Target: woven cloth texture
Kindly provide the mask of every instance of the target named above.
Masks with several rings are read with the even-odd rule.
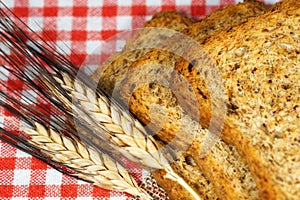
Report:
[[[26,24],[34,31],[41,34],[45,40],[51,41],[61,49],[57,50],[67,55],[71,61],[78,65],[82,63],[87,55],[92,55],[94,49],[107,39],[119,33],[141,27],[146,20],[151,18],[152,15],[162,10],[175,10],[184,13],[189,16],[199,19],[219,8],[228,5],[236,4],[240,0],[6,0],[1,1]],[[95,199],[119,200],[129,198],[128,194],[101,189],[90,184],[62,174],[54,169],[29,155],[20,151],[5,143],[0,141],[0,199],[4,200],[12,199],[16,200],[35,199],[55,200],[62,199],[90,200]],[[161,192],[157,188],[152,186],[154,183],[151,178],[146,176],[146,172],[137,167],[130,170],[139,182],[144,178],[147,177],[142,183],[143,187],[154,193]],[[17,119],[7,114],[4,110],[0,108],[0,124],[6,129],[14,131],[19,131],[20,124]],[[18,98],[22,101],[22,96],[29,92],[22,82],[14,83],[15,87],[11,88],[10,77],[8,74],[8,78],[0,76],[0,81],[7,83],[0,89],[8,93],[14,90],[19,90],[21,94]],[[277,0],[265,0],[264,2],[268,4],[273,4]],[[36,97],[36,102],[40,97]]]

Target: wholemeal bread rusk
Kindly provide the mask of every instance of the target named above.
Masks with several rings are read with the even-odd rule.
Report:
[[[241,25],[216,34],[205,41],[201,41],[203,47],[214,61],[222,76],[226,93],[226,102],[228,110],[224,125],[222,137],[225,141],[234,145],[246,160],[255,179],[262,199],[300,199],[300,193],[300,94],[300,21],[300,2],[296,0],[286,0],[279,4],[269,13],[257,17],[248,21]],[[192,66],[184,60],[177,61],[176,67],[189,82],[196,93],[199,104],[199,110],[208,110],[206,101],[203,96],[210,97],[200,85],[204,80],[203,76],[196,73],[197,60]],[[192,113],[193,109],[187,111]]]
[[[173,53],[161,50],[152,50],[129,67],[133,69],[143,66],[142,70],[144,72],[146,70],[144,66],[150,66],[148,72],[142,73],[138,70],[131,70],[122,85],[121,95],[125,102],[129,102],[129,108],[140,120],[146,124],[152,122],[150,126],[154,130],[160,128],[160,118],[155,118],[149,114],[152,105],[158,104],[165,109],[165,116],[164,123],[161,129],[157,134],[159,138],[168,143],[173,139],[181,125],[181,120],[186,116],[178,104],[176,98],[168,88],[163,87],[155,82],[143,85],[134,91],[136,85],[148,79],[147,76],[159,76],[159,73],[150,65],[157,63],[170,67],[170,73],[174,66],[177,58]],[[199,148],[194,151],[195,160],[202,170],[213,183],[219,196],[223,199],[257,199],[258,195],[256,187],[248,168],[232,146],[227,146],[223,141],[219,141],[210,154],[204,159],[199,158]],[[221,10],[215,15],[213,14],[201,21],[195,24],[183,31],[185,33],[196,38],[207,37],[207,33],[212,33],[220,28],[226,28],[228,26],[238,24],[242,20],[235,18],[228,18],[227,12],[231,13],[232,17],[237,15],[233,11],[234,5]],[[241,10],[237,8],[236,12],[244,11],[246,18],[250,16],[255,16],[265,12],[265,7],[260,3],[252,1],[248,1],[237,5]],[[209,21],[218,19],[212,16],[225,17],[220,21],[226,21],[223,27],[221,23],[215,26],[218,23]],[[198,138],[193,146],[198,146],[203,142],[202,138]],[[163,77],[159,81],[165,85],[169,84],[164,82]],[[165,189],[170,189],[166,183]],[[255,10],[252,5],[257,5]],[[230,167],[233,171],[227,171]],[[164,76],[167,74],[165,70]]]
[[[133,62],[149,51],[146,49],[139,48],[140,46],[144,46],[148,43],[155,44],[155,41],[163,40],[165,38],[156,38],[159,37],[156,30],[150,28],[163,28],[170,29],[175,31],[180,30],[187,27],[195,22],[194,20],[174,11],[163,11],[154,15],[152,19],[144,23],[144,28],[145,28],[129,34],[134,34],[133,38],[129,39],[126,43],[124,47],[121,52],[114,53],[109,59],[92,74],[91,78],[98,83],[99,88],[100,87],[109,94],[111,94],[114,92],[118,93],[119,83],[122,79],[128,68]]]

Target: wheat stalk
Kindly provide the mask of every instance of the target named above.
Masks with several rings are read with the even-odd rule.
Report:
[[[199,195],[179,176],[174,171],[165,157],[159,150],[159,146],[152,136],[149,135],[139,121],[138,121],[129,115],[119,107],[110,101],[107,97],[92,90],[80,81],[76,79],[73,82],[67,73],[61,72],[61,78],[55,75],[55,79],[69,94],[73,98],[90,117],[95,120],[100,127],[104,129],[110,135],[107,137],[112,144],[116,145],[118,151],[122,153],[126,157],[132,161],[146,168],[159,169],[164,169],[166,173],[165,177],[177,182],[190,192],[195,199],[200,199]],[[85,114],[72,104],[64,97],[58,95],[64,102],[69,103],[70,106],[77,115],[83,116]],[[55,93],[59,93],[54,86],[49,88]],[[91,119],[84,119],[89,123]]]
[[[52,53],[53,48],[45,43],[46,48],[36,42],[27,35],[11,21],[4,11],[0,10],[0,15],[3,16],[0,22],[3,33],[1,38],[6,46],[10,49],[23,61],[23,56],[28,59],[35,72],[31,74],[48,86],[53,95],[63,103],[62,108],[69,107],[64,112],[70,112],[74,111],[74,117],[82,119],[94,128],[93,122],[96,121],[98,126],[106,130],[106,134],[101,132],[110,143],[114,144],[121,153],[134,162],[145,167],[159,169],[165,169],[169,178],[177,181],[190,192],[196,199],[200,199],[199,197],[187,183],[172,170],[167,160],[161,153],[158,145],[155,141],[152,136],[147,135],[146,131],[140,123],[105,97],[98,93],[95,93],[84,84],[59,70],[61,69],[74,76],[75,66],[63,57]],[[125,170],[102,154],[97,154],[78,141],[71,140],[50,129],[49,130],[37,123],[35,129],[26,129],[27,133],[32,136],[31,142],[43,150],[43,152],[51,158],[81,173],[76,176],[89,180],[102,187],[119,191],[125,191],[135,195],[141,192],[128,174],[122,174]],[[4,56],[5,60],[17,69],[16,73],[24,82],[40,91],[56,105],[59,104],[48,95],[48,91],[44,91],[44,85],[40,86],[32,81],[22,70],[23,63],[1,51]],[[72,98],[79,102],[80,108],[68,100]],[[61,93],[61,87],[70,94],[68,98]],[[43,67],[44,62],[52,70],[50,71]],[[62,86],[58,89],[56,84],[55,80]],[[52,73],[57,73],[57,77],[52,77]],[[36,76],[42,72],[43,76]],[[27,40],[32,42],[29,46]],[[93,160],[96,156],[98,160]],[[93,170],[94,167],[99,170]],[[99,164],[100,168],[96,168]],[[41,60],[44,61],[42,65]],[[91,117],[87,116],[88,113]]]
[[[136,182],[124,168],[107,155],[92,148],[75,139],[67,137],[52,129],[48,129],[35,121],[33,129],[29,128],[25,128],[24,131],[31,136],[30,143],[41,150],[45,155],[51,158],[51,160],[61,163],[76,172],[74,175],[93,184],[105,189],[128,193],[134,196],[139,196],[143,199],[153,199],[144,190],[140,188]]]

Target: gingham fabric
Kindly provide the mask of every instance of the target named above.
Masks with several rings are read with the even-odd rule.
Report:
[[[141,27],[144,21],[148,19],[155,13],[162,10],[176,10],[199,19],[220,7],[235,4],[241,0],[135,0],[23,0],[4,0],[3,3],[7,6],[25,23],[40,34],[46,40],[54,41],[57,46],[61,47],[64,53],[68,55],[73,62],[79,65],[83,62],[86,56],[92,54],[94,49],[103,41],[123,31],[129,30]],[[61,199],[69,199],[85,200],[94,199],[110,199],[117,200],[126,199],[128,195],[95,187],[89,184],[64,175],[36,159],[0,141],[0,200],[11,199],[17,200],[34,199],[56,200]],[[3,124],[6,129],[18,131],[18,120],[8,115],[0,108],[0,124]],[[9,80],[0,76],[1,81],[7,82],[7,87],[0,89],[8,92],[12,90],[20,90],[25,96],[26,90],[20,82],[18,88],[9,88]],[[131,170],[140,181],[144,176],[142,170],[137,168]],[[268,4],[273,4],[277,0],[264,0]]]

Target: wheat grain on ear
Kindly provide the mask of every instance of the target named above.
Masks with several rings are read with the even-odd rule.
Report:
[[[5,109],[9,113],[23,121],[21,129],[30,137],[24,137],[24,135],[16,135],[0,127],[0,138],[18,148],[44,161],[60,171],[67,174],[92,183],[98,186],[106,189],[129,193],[134,196],[138,196],[143,199],[152,199],[150,195],[140,188],[132,176],[127,172],[128,171],[104,151],[97,150],[81,142],[78,138],[74,136],[75,128],[70,125],[68,121],[65,121],[65,128],[60,132],[57,127],[62,128],[61,122],[62,118],[53,115],[52,126],[46,127],[44,121],[47,121],[48,116],[41,112],[44,108],[40,107],[38,111],[34,106],[29,106],[20,102],[12,96],[0,92],[0,107]],[[29,99],[31,97],[25,97],[25,101]],[[13,92],[14,94],[19,92]],[[87,129],[86,131],[91,131]]]
[[[124,156],[145,168],[158,169],[165,169],[167,178],[171,179],[176,181],[188,190],[193,195],[195,199],[200,199],[194,190],[180,177],[176,174],[170,166],[168,161],[160,151],[159,146],[152,136],[148,135],[142,124],[124,111],[118,105],[111,101],[105,96],[93,90],[79,80],[72,80],[68,74],[62,72],[60,76],[55,76],[55,80],[60,83],[61,87],[66,89],[69,94],[79,106],[79,108],[69,103],[75,113],[84,116],[84,114],[81,109],[85,111],[108,135],[106,138],[117,147],[117,148]],[[49,87],[55,94],[60,93],[48,83]],[[66,97],[61,100],[66,101]],[[91,122],[87,118],[86,122]]]
[[[32,74],[37,80],[38,84],[32,81],[31,77],[25,75],[21,67],[23,63],[19,63],[11,58],[3,52],[6,60],[16,67],[16,72],[23,81],[37,90],[41,92],[58,107],[62,107],[64,112],[73,114],[74,118],[80,119],[81,123],[85,123],[99,131],[98,135],[109,143],[114,145],[118,151],[122,153],[125,157],[146,168],[163,169],[167,172],[166,176],[178,182],[189,191],[191,192],[195,199],[200,199],[196,192],[180,177],[173,171],[164,155],[159,150],[159,146],[155,141],[153,137],[148,134],[140,123],[115,103],[110,101],[100,90],[93,92],[84,78],[79,80],[76,77],[78,69],[69,61],[65,58],[52,52],[53,48],[45,43],[45,46],[38,43],[25,33],[10,20],[6,18],[5,20],[0,20],[5,37],[3,37],[4,45],[13,50],[22,59],[27,59],[34,72]],[[63,160],[67,156],[58,154],[60,155]],[[22,39],[23,38],[29,40],[30,44]],[[47,69],[40,61],[47,64]],[[45,139],[38,135],[36,138]],[[7,15],[0,10],[2,15]],[[16,44],[19,48],[15,48]]]
[[[153,199],[146,191],[139,187],[135,180],[132,177],[126,170],[126,169],[104,152],[98,151],[90,146],[85,144],[75,137],[71,137],[67,136],[55,128],[46,128],[45,124],[34,121],[47,121],[44,117],[43,113],[38,111],[33,107],[20,102],[12,96],[8,95],[3,92],[0,92],[0,107],[4,108],[6,111],[19,118],[27,125],[23,128],[24,132],[31,138],[15,135],[5,130],[0,127],[0,139],[42,160],[51,166],[67,174],[92,183],[102,188],[128,193],[136,197],[143,199]],[[70,123],[66,122],[64,131],[68,134],[74,136],[75,128],[69,127]],[[54,117],[52,123],[61,128],[60,121],[61,117]],[[26,96],[25,101],[29,99],[31,97]]]
[[[61,163],[77,172],[75,176],[90,182],[102,188],[128,193],[135,196],[139,196],[144,199],[152,199],[145,191],[138,187],[136,182],[123,167],[112,159],[107,155],[96,150],[73,138],[67,137],[52,129],[48,129],[41,124],[34,122],[35,127],[33,129],[29,128],[24,128],[26,133],[31,136],[30,143],[38,148],[47,156],[51,158],[51,160]]]

